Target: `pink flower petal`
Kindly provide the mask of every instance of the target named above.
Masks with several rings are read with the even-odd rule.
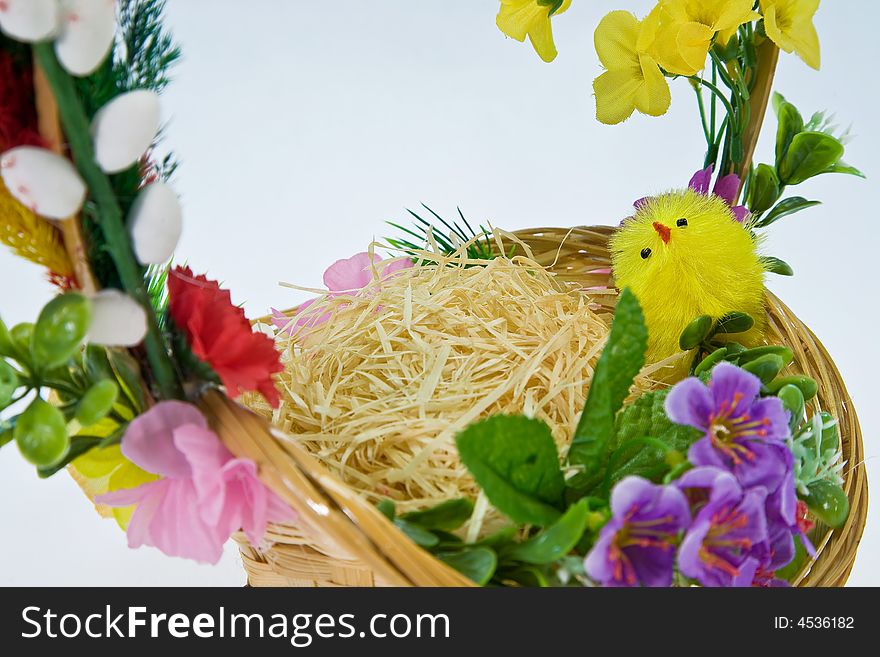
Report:
[[[131,422],[122,441],[122,453],[131,461],[146,471],[166,477],[177,478],[187,478],[191,475],[190,466],[186,458],[174,444],[174,430],[184,425],[206,428],[207,422],[199,410],[190,404],[178,401],[162,401]]]
[[[381,273],[381,278],[384,279],[391,277],[395,273],[412,268],[416,265],[414,263],[409,257],[401,257],[390,260],[385,263],[379,268]]]
[[[373,281],[372,264],[382,259],[374,253],[372,257],[368,252],[355,254],[352,258],[338,260],[325,271],[323,279],[326,286],[331,292],[342,292],[360,290]]]

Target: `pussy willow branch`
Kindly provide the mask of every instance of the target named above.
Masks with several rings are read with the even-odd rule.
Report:
[[[106,242],[106,247],[113,260],[125,291],[143,307],[147,315],[147,334],[144,341],[147,357],[156,386],[163,398],[172,398],[181,396],[181,388],[164,339],[158,327],[157,320],[145,287],[143,271],[135,259],[119,205],[108,177],[96,164],[89,122],[76,91],[73,80],[60,66],[51,43],[40,43],[33,46],[34,53],[49,83],[58,106],[59,116],[67,138],[75,165],[86,183],[97,206],[97,217]]]

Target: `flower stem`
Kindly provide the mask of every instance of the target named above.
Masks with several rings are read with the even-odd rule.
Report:
[[[96,164],[89,122],[70,76],[62,69],[50,43],[38,43],[33,46],[34,53],[44,72],[57,102],[60,119],[69,143],[73,160],[89,189],[97,208],[97,217],[106,243],[106,247],[113,260],[125,291],[143,307],[147,315],[147,334],[143,342],[155,383],[163,399],[179,397],[182,393],[165,341],[159,329],[144,283],[143,271],[136,261],[132,251],[121,210],[108,177]]]
[[[734,117],[735,115],[734,109],[722,91],[717,86],[698,76],[693,75],[686,77],[709,89],[723,104],[729,117]]]
[[[702,93],[698,85],[692,85],[696,95],[701,122],[708,149],[709,147],[710,149],[714,141],[714,135],[710,133],[707,123],[704,101],[703,100]]]

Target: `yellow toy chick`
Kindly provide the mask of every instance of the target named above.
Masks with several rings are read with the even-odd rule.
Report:
[[[748,313],[756,323],[747,333],[737,334],[731,338],[747,346],[758,344],[764,332],[764,267],[759,257],[755,238],[736,217],[729,204],[721,196],[700,193],[689,188],[644,199],[638,203],[636,215],[624,221],[610,241],[615,281],[619,290],[629,286],[641,303],[649,332],[648,362],[657,362],[680,352],[679,337],[684,328],[699,315],[710,315],[714,320],[734,311]],[[689,359],[681,359],[674,368],[676,374],[687,368]]]

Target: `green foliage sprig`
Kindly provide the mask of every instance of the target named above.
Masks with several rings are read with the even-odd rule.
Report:
[[[843,162],[846,134],[837,135],[829,117],[823,112],[816,112],[806,123],[797,108],[778,93],[774,93],[772,100],[778,123],[774,164],[758,164],[748,176],[744,190],[747,206],[752,216],[750,224],[753,228],[765,228],[782,218],[821,203],[798,196],[782,198],[786,187],[800,184],[816,176],[828,173],[841,173],[865,178],[863,172]]]
[[[393,238],[386,238],[389,244],[415,257],[419,251],[436,249],[443,255],[449,256],[459,251],[463,245],[467,244],[467,258],[474,260],[490,260],[498,256],[498,250],[492,239],[492,232],[480,225],[476,231],[465,217],[460,208],[457,209],[461,222],[446,220],[425,204],[421,206],[433,216],[433,220],[426,219],[409,209],[407,211],[415,220],[414,225],[409,228],[394,222],[386,222],[404,235]],[[515,246],[507,255],[512,256]]]
[[[23,323],[8,329],[0,320],[0,411],[31,398],[23,412],[0,421],[0,447],[15,440],[24,457],[36,467],[40,477],[50,476],[90,449],[119,441],[129,421],[147,407],[137,362],[124,350],[106,349],[92,345],[81,347],[91,319],[90,304],[86,298],[76,292],[57,296],[43,308],[35,324]]]

